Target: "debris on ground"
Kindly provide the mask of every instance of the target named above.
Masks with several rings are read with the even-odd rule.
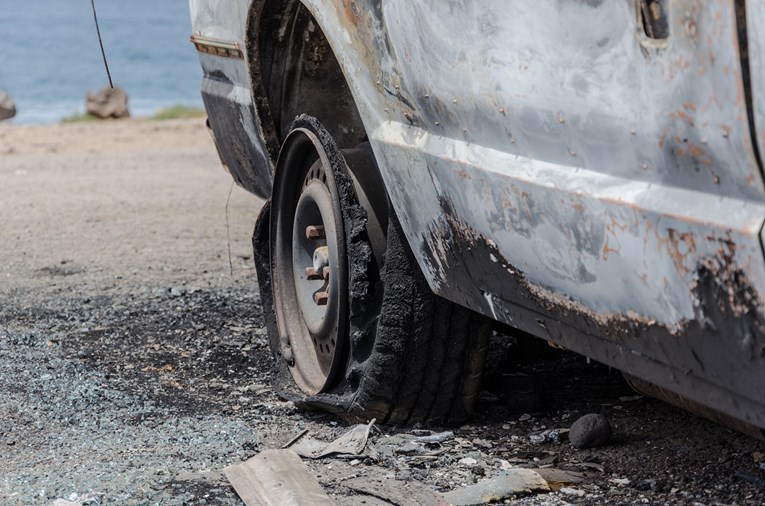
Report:
[[[224,472],[243,502],[248,506],[268,506],[333,505],[333,501],[324,491],[319,483],[297,454],[292,449],[281,449],[277,450],[266,450],[245,462],[224,468]]]
[[[454,433],[451,431],[444,431],[446,432],[435,433],[424,435],[419,435],[415,436],[415,441],[422,443],[442,443],[449,440],[454,438]]]
[[[610,440],[612,433],[612,429],[610,423],[606,417],[600,414],[592,413],[583,416],[575,421],[570,430],[568,435],[571,443],[575,448],[582,449],[597,447],[605,444]]]
[[[573,488],[568,487],[564,487],[560,489],[560,492],[565,495],[573,496],[578,497],[582,497],[586,494],[584,490]]]
[[[565,484],[578,483],[582,479],[580,475],[560,470],[547,469],[547,470],[519,468],[513,468],[505,471],[496,477],[484,480],[478,483],[446,493],[444,497],[448,503],[457,506],[467,506],[478,505],[503,500],[513,496],[538,492],[548,492],[562,488]],[[551,478],[551,482],[545,478],[544,473]]]
[[[349,504],[370,504],[369,497],[384,501],[385,505],[408,506],[442,506],[447,504],[443,496],[419,482],[410,480],[406,481],[376,477],[357,477],[343,482],[343,487],[352,492],[361,495],[351,496]]]
[[[573,472],[565,470],[552,468],[538,468],[533,470],[542,477],[547,483],[551,490],[558,490],[568,485],[581,483],[585,477],[581,473]]]
[[[357,424],[338,438],[328,444],[308,437],[302,437],[297,444],[293,445],[292,449],[300,456],[313,459],[325,457],[330,455],[343,456],[360,456],[366,449],[370,431],[376,420],[373,419],[369,424]]]
[[[71,493],[67,499],[57,499],[51,503],[51,506],[85,506],[99,504],[101,503],[100,498],[101,494],[91,493],[81,495],[76,493]]]

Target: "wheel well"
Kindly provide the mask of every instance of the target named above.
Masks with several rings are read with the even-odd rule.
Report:
[[[305,6],[298,0],[254,0],[250,11],[247,30],[247,45],[254,102],[262,125],[270,156],[275,164],[281,144],[289,132],[289,128],[296,116],[305,113],[318,119],[330,133],[341,149],[353,147],[366,140],[366,134],[352,95],[337,59],[321,28]]]

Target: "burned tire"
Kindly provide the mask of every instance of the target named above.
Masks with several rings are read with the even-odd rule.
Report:
[[[297,119],[283,145],[275,175],[272,199],[260,215],[253,240],[263,308],[271,346],[277,362],[279,392],[301,406],[325,409],[351,420],[377,419],[378,423],[460,423],[470,414],[478,391],[488,340],[490,324],[484,317],[433,294],[418,266],[394,212],[389,210],[387,197],[369,146],[341,152],[324,128],[314,119],[303,115]],[[301,271],[308,256],[302,236],[310,236],[320,225],[325,237],[314,245],[327,249],[328,255]],[[316,325],[321,312],[310,306],[313,288],[322,292],[331,325]],[[301,274],[317,276],[316,267],[327,269],[326,283],[302,286],[307,281]],[[322,200],[312,208],[314,199]]]

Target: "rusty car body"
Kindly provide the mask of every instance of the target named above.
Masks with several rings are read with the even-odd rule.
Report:
[[[622,370],[639,385],[717,413],[759,432],[765,427],[765,258],[763,254],[765,123],[765,3],[753,0],[560,0],[466,2],[426,0],[190,0],[194,36],[204,73],[202,91],[221,159],[239,185],[268,199],[281,147],[294,117],[304,113],[318,119],[343,149],[368,139],[392,208],[430,290],[451,302]]]

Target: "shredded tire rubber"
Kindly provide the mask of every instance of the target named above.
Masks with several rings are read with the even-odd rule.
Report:
[[[350,317],[348,336],[350,344],[344,376],[330,392],[308,396],[299,391],[293,383],[287,362],[282,355],[275,315],[271,276],[273,267],[270,252],[270,214],[273,208],[270,201],[264,207],[257,221],[253,238],[254,255],[265,324],[277,366],[277,392],[302,408],[326,410],[354,422],[376,418],[379,424],[412,424],[425,422],[436,425],[450,425],[462,423],[471,413],[478,391],[489,339],[490,323],[485,317],[433,294],[418,266],[394,212],[390,209],[383,272],[375,273],[373,253],[366,231],[366,211],[357,201],[352,181],[339,150],[329,135],[313,117],[299,116],[291,128],[306,128],[317,134],[331,164],[340,197],[345,230],[349,269]]]

